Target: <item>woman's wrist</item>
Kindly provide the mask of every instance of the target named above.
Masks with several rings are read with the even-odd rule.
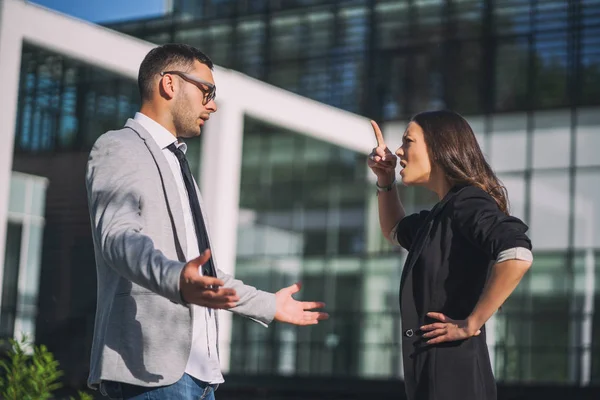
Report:
[[[395,176],[393,175],[389,175],[391,176],[383,176],[385,177],[379,176],[378,175],[377,180],[376,184],[381,188],[386,187],[392,185],[395,181]]]
[[[481,328],[485,323],[485,321],[481,322],[475,315],[471,315],[466,319],[467,327],[467,331],[470,336],[474,336]]]

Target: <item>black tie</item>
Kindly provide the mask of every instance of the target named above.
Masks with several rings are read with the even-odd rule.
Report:
[[[199,200],[196,192],[195,185],[185,154],[173,143],[168,146],[169,150],[173,152],[179,161],[180,166],[182,173],[194,222],[195,230],[199,248],[201,252],[206,249],[210,249],[210,245],[200,206]],[[202,266],[203,270],[203,275],[208,276],[217,277],[216,271],[211,255],[211,257],[206,264]]]

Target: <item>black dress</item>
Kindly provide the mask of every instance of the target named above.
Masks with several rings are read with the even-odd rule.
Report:
[[[496,386],[489,357],[484,326],[480,335],[464,340],[427,346],[421,336],[420,326],[437,321],[425,316],[429,312],[440,312],[453,319],[465,319],[470,315],[482,293],[490,269],[501,251],[517,247],[531,248],[531,242],[525,234],[528,228],[521,220],[506,215],[500,211],[495,202],[485,191],[473,186],[456,186],[431,210],[407,216],[399,223],[396,233],[398,242],[409,251],[402,275],[400,294],[403,360],[406,391],[409,400],[496,400]]]

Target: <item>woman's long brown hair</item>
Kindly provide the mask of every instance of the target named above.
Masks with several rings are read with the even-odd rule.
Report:
[[[453,184],[467,184],[479,187],[490,195],[496,202],[500,210],[508,215],[509,209],[507,191],[486,161],[475,136],[468,122],[462,116],[452,111],[443,110],[439,111],[430,111],[417,114],[411,119],[423,129],[425,141],[428,147],[432,163],[440,167]]]

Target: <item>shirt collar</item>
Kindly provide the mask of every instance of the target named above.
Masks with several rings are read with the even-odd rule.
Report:
[[[167,148],[170,144],[175,143],[185,154],[187,150],[187,145],[183,142],[178,141],[167,129],[154,120],[144,114],[140,112],[137,112],[134,117],[134,120],[140,124],[145,129],[146,129],[153,139],[161,149]]]

